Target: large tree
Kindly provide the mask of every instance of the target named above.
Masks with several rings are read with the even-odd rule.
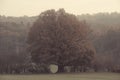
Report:
[[[54,64],[58,65],[59,72],[62,72],[64,67],[64,66],[69,65],[75,66],[86,65],[90,64],[93,59],[95,51],[90,42],[88,39],[88,35],[89,31],[88,25],[83,21],[80,22],[76,17],[75,15],[71,14],[65,12],[64,9],[61,9],[57,11],[53,10],[48,10],[40,14],[39,18],[37,20],[31,28],[29,32],[28,38],[28,42],[29,50],[31,54],[31,57],[32,61],[38,64],[44,64],[48,65],[50,64]]]

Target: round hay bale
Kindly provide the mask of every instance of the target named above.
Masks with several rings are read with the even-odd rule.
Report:
[[[58,70],[58,65],[52,64],[50,65],[49,66],[49,71],[52,73],[56,73]]]

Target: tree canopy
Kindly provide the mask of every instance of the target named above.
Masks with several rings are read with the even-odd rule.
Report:
[[[86,21],[81,21],[81,22],[77,19],[75,15],[71,14],[65,12],[64,9],[61,9],[57,11],[53,10],[48,10],[40,14],[39,18],[38,19],[34,24],[33,27],[31,27],[28,38],[29,50],[31,54],[32,60],[32,61],[36,63],[52,64],[63,65],[61,66],[70,65],[78,65],[89,64],[92,60],[94,56],[95,51],[91,44],[90,43],[87,37],[89,32],[89,30],[88,25],[84,22]]]

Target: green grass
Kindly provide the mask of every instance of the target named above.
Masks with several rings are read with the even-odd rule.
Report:
[[[65,73],[63,74],[46,74],[32,75],[0,75],[0,80],[120,80],[120,73]]]

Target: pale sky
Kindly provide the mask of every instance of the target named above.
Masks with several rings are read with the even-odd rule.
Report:
[[[60,8],[64,8],[66,11],[67,12],[72,13],[77,15],[82,14],[90,13],[91,14],[101,12],[110,12],[108,13],[115,12],[120,12],[120,0],[0,0],[0,15],[13,16],[23,16],[25,15],[30,16],[34,16],[38,15],[42,12],[49,9],[54,9],[56,10]]]

